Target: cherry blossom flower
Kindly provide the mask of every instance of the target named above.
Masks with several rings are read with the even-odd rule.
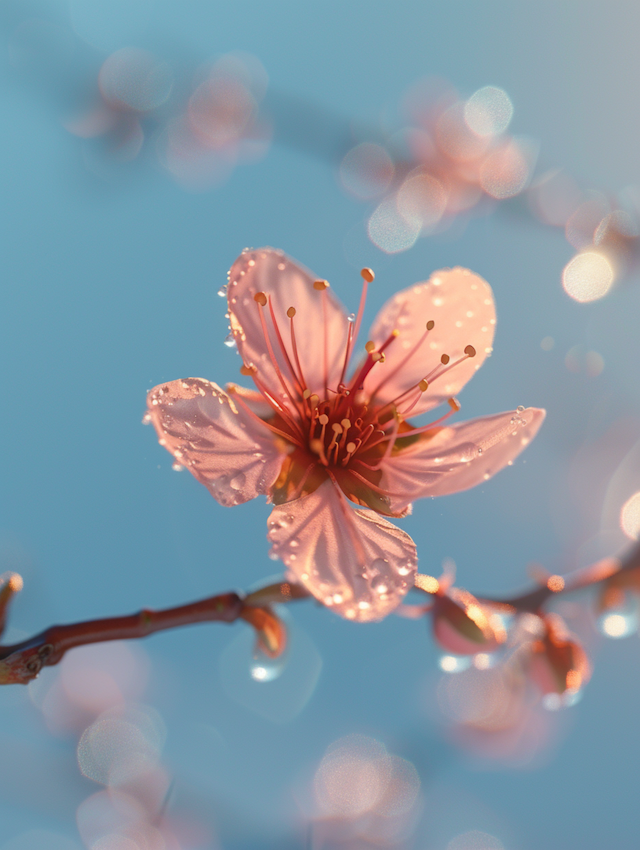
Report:
[[[350,620],[379,620],[395,608],[412,585],[418,562],[414,541],[387,518],[406,516],[414,499],[455,493],[483,482],[516,457],[537,433],[545,411],[522,408],[450,426],[442,423],[460,408],[454,397],[491,352],[495,321],[492,290],[482,278],[463,268],[437,271],[432,277],[395,295],[382,309],[372,327],[363,357],[352,371],[349,365],[360,331],[371,270],[362,269],[363,288],[357,317],[349,319],[324,280],[319,279],[278,250],[245,250],[230,269],[227,297],[231,330],[243,364],[240,373],[253,379],[255,391],[229,384],[226,391],[205,379],[191,378],[159,385],[149,392],[147,421],[153,422],[162,445],[203,484],[223,506],[236,505],[263,494],[274,504],[267,528],[272,555],[282,560],[292,576],[321,602]],[[417,426],[408,420],[445,403],[448,411],[434,421]]]

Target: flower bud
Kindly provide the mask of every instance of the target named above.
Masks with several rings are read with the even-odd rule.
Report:
[[[591,667],[585,651],[574,635],[569,633],[564,622],[558,615],[550,614],[542,618],[544,631],[540,638],[531,642],[528,664],[528,673],[530,678],[543,694],[557,694],[562,695],[568,690],[577,691],[586,684],[591,674]]]
[[[240,615],[242,619],[251,624],[255,630],[257,641],[257,648],[269,658],[277,658],[283,654],[287,643],[287,635],[285,626],[282,622],[269,607],[259,607],[245,604]]]
[[[506,639],[506,633],[499,619],[488,607],[483,605],[471,594],[459,588],[452,588],[445,593],[440,592],[435,595],[432,612],[433,635],[442,648],[454,654],[461,655],[492,652]]]

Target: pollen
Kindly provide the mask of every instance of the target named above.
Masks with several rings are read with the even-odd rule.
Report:
[[[440,359],[442,364],[445,365],[449,363],[450,359],[449,355],[445,354],[443,354]]]
[[[361,277],[368,283],[372,283],[375,278],[375,275],[372,269],[368,268],[363,268],[361,271]]]
[[[426,324],[426,329],[429,330],[429,331],[433,329],[435,325],[435,323],[433,320],[429,320]]]
[[[467,356],[472,357],[476,356],[476,349],[471,345],[467,345],[464,350],[464,352]]]
[[[289,307],[287,311],[287,315],[289,318],[293,318],[296,314],[296,309],[292,306],[290,307]]]
[[[326,280],[316,280],[313,285],[314,289],[319,291],[323,291],[329,287],[329,282]]]
[[[260,291],[254,295],[254,300],[261,306],[266,306],[267,302],[267,297],[265,293]]]

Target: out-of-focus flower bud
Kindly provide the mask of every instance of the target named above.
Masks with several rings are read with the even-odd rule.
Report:
[[[440,590],[435,594],[432,611],[432,620],[434,637],[441,647],[454,654],[463,655],[492,652],[506,640],[506,632],[499,617],[486,606],[481,604],[473,595],[459,588],[451,588],[445,592]]]
[[[251,624],[255,630],[257,641],[257,648],[269,658],[277,658],[282,655],[285,650],[287,642],[287,636],[286,629],[283,623],[269,607],[259,607],[245,604],[240,615],[242,619]]]
[[[531,641],[527,669],[530,678],[543,694],[564,694],[568,691],[579,691],[588,681],[591,674],[591,667],[586,653],[575,637],[569,632],[562,618],[554,614],[548,614],[541,618],[542,633],[538,639]]]

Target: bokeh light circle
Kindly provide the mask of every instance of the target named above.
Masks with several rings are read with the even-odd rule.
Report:
[[[408,221],[398,210],[395,195],[383,200],[369,218],[367,229],[369,237],[374,244],[384,252],[389,254],[398,253],[409,249],[414,245],[420,233],[421,225],[419,221]]]
[[[627,637],[638,631],[638,615],[636,610],[633,608],[629,610],[609,612],[605,613],[599,620],[598,625],[601,633],[610,638],[619,639]]]
[[[466,102],[464,108],[465,121],[471,130],[481,136],[495,136],[504,133],[511,121],[513,114],[513,105],[507,93],[501,88],[488,85],[477,90]]]
[[[419,226],[421,230],[429,231],[436,227],[446,210],[448,195],[441,182],[431,175],[425,172],[419,172],[408,176],[404,181],[398,192],[397,199],[397,208],[402,217],[413,227]]]
[[[480,184],[486,193],[499,200],[505,199],[517,195],[524,189],[528,182],[530,173],[530,166],[525,151],[516,141],[511,141],[498,147],[486,157],[482,165],[480,176]]]
[[[614,270],[606,257],[599,253],[591,251],[576,254],[565,267],[562,274],[562,280],[565,291],[570,297],[579,302],[585,303],[597,300],[605,296],[612,286],[614,279]]]
[[[384,193],[389,186],[394,176],[394,166],[393,161],[385,148],[380,145],[369,142],[363,142],[352,148],[344,157],[340,165],[339,171],[340,179],[344,188],[356,197],[364,200],[376,197]]]
[[[485,832],[478,830],[471,830],[457,836],[448,843],[446,850],[504,850],[504,845],[498,838]]]
[[[629,498],[622,507],[620,515],[620,524],[623,531],[630,539],[637,540],[640,538],[640,490]]]
[[[170,94],[173,82],[173,76],[170,66],[157,58],[148,51],[136,48],[123,48],[110,55],[100,69],[98,80],[101,92],[108,102],[118,107],[140,112],[147,112],[156,108],[166,101]]]

